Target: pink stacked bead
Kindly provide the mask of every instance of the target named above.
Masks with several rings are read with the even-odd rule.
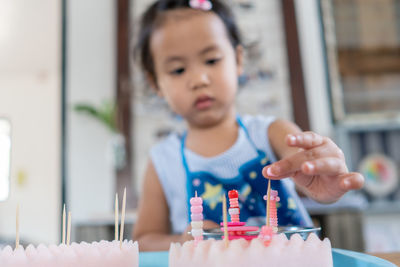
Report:
[[[278,191],[276,190],[271,190],[270,195],[270,206],[269,210],[270,220],[270,225],[275,233],[277,233],[278,229],[278,225],[277,206],[277,202],[281,200],[280,199],[278,195]]]
[[[230,190],[228,193],[229,201],[229,205],[230,207],[228,211],[231,219],[231,222],[240,222],[240,211],[238,199],[238,191],[236,190]]]
[[[197,193],[195,197],[191,198],[190,201],[191,209],[190,207],[191,213],[191,229],[192,227],[191,233],[194,239],[196,244],[200,241],[203,240],[203,207],[202,205],[203,201],[201,197],[197,197]]]
[[[275,233],[274,232],[272,227],[270,226],[262,226],[260,231],[259,234],[258,238],[262,240],[263,241],[265,246],[269,246]]]

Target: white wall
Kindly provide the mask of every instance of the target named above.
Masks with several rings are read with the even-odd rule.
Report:
[[[323,44],[321,34],[317,0],[296,0],[295,3],[299,37],[302,61],[303,71],[305,83],[308,108],[311,129],[320,134],[328,136],[332,135],[332,130],[331,115],[328,91],[326,83],[326,77],[323,53]]]
[[[0,0],[0,116],[9,118],[12,123],[12,143],[11,190],[10,198],[5,202],[0,202],[0,237],[13,239],[15,235],[15,210],[18,202],[21,206],[21,237],[29,242],[57,243],[60,237],[61,177],[60,163],[61,147],[61,29],[61,1],[47,0]],[[113,206],[114,184],[114,172],[106,156],[111,133],[97,122],[88,117],[76,114],[71,108],[73,104],[86,101],[96,105],[113,97],[115,84],[115,2],[111,0],[87,0],[83,1],[71,0],[66,2],[68,7],[67,30],[67,104],[68,110],[67,119],[67,204],[72,213],[74,223],[87,220],[97,215],[110,212]]]
[[[67,204],[72,213],[73,223],[82,222],[92,218],[112,211],[115,189],[114,172],[107,158],[107,147],[112,134],[101,124],[91,118],[73,111],[72,106],[77,103],[86,102],[98,106],[105,100],[113,98],[115,89],[116,58],[115,53],[116,32],[115,17],[115,0],[69,0],[67,4],[67,103],[68,107],[67,120]]]
[[[12,124],[11,183],[11,190],[9,200],[0,203],[0,238],[15,239],[15,211],[18,202],[20,206],[20,230],[21,238],[25,241],[36,243],[56,243],[59,239],[61,187],[60,170],[60,149],[61,117],[60,112],[61,72],[60,68],[61,64],[61,1],[47,0],[0,0],[0,117],[8,117]]]

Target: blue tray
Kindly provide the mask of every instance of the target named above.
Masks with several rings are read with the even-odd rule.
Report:
[[[365,254],[341,249],[332,249],[334,267],[345,267],[349,266],[354,267],[396,267],[396,265],[380,258]],[[162,252],[141,252],[139,256],[139,267],[168,267],[168,251]]]

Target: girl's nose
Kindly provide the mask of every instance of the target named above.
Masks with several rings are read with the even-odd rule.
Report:
[[[192,75],[189,86],[190,86],[190,88],[194,90],[208,86],[210,83],[209,75],[205,72],[197,72]]]

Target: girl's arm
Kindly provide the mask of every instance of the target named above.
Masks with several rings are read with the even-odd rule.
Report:
[[[286,138],[287,134],[292,134],[301,133],[301,129],[295,124],[288,121],[282,120],[276,120],[269,126],[268,131],[268,136],[270,144],[273,149],[276,156],[278,160],[296,153],[299,152],[299,148],[295,147],[291,147],[287,145]]]
[[[138,219],[134,227],[134,237],[139,243],[139,247],[141,251],[153,251],[168,250],[171,242],[181,242],[182,236],[180,235],[171,235],[170,232],[169,209],[167,203],[166,198],[151,160],[149,160],[145,174],[143,189],[139,204]]]
[[[138,240],[140,251],[155,251],[168,250],[171,242],[179,242],[181,243],[193,239],[187,232],[191,230],[190,224],[182,234],[171,234],[171,227],[169,217],[169,210],[163,189],[159,181],[158,177],[151,160],[149,160],[145,174],[143,190],[139,204],[138,219],[134,227],[134,239]],[[219,227],[219,225],[211,221],[205,220],[203,226],[204,229],[209,229]]]
[[[288,134],[293,134],[300,133],[301,129],[295,124],[288,121],[278,119],[272,123],[268,129],[268,135],[269,141],[274,153],[278,160],[299,152],[299,148],[295,148],[288,146],[285,140]],[[296,186],[296,191],[300,196],[304,196],[305,194],[302,189]]]

